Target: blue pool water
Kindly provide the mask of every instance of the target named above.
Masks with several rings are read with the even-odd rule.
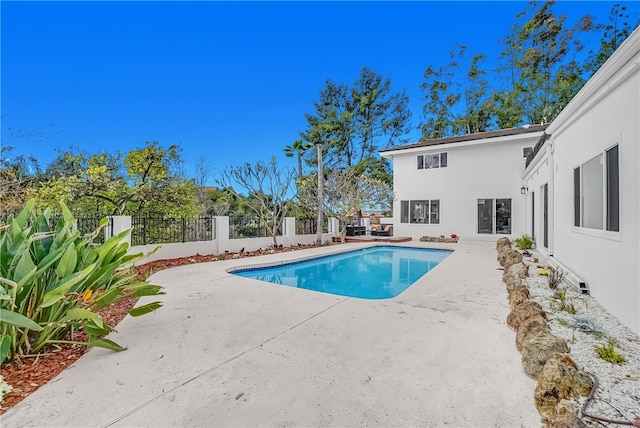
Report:
[[[369,299],[383,299],[397,296],[432,269],[452,252],[448,250],[428,249],[388,246],[377,246],[364,249],[326,256],[304,261],[252,269],[237,269],[232,273],[244,277],[279,284],[339,295]]]

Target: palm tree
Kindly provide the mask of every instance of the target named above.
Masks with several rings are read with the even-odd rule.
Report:
[[[303,177],[302,157],[304,153],[312,146],[310,145],[303,144],[303,140],[299,139],[301,140],[297,140],[291,145],[286,146],[283,150],[286,157],[293,158],[291,157],[297,156],[298,172],[298,177],[301,181]]]
[[[318,197],[317,202],[318,206],[317,223],[317,232],[316,245],[321,247],[322,243],[323,223],[324,194],[323,193],[324,184],[323,165],[323,147],[322,143],[316,144],[317,150],[318,176]]]

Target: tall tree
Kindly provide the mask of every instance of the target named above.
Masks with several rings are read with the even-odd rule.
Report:
[[[356,141],[361,141],[358,163],[364,160],[376,155],[379,148],[390,147],[403,140],[409,129],[410,112],[408,106],[409,98],[405,91],[395,93],[391,92],[391,82],[390,78],[384,78],[368,67],[364,67],[361,71],[360,76],[351,90],[351,97],[354,110],[353,116],[355,123]]]
[[[581,84],[575,78],[580,74],[572,71],[577,69],[575,65],[570,62],[575,60],[571,54],[579,51],[584,48],[577,37],[577,32],[590,29],[591,18],[587,17],[581,18],[573,28],[566,28],[566,15],[557,15],[553,13],[554,0],[549,0],[542,3],[531,1],[526,9],[516,16],[516,22],[502,42],[504,49],[501,55],[503,65],[500,70],[506,85],[494,94],[498,127],[503,128],[513,127],[523,123],[546,123],[552,120],[561,108],[558,103],[559,94],[563,94],[563,99],[567,99],[567,88],[574,89]],[[563,86],[560,92],[556,91],[557,84]],[[564,70],[561,74],[557,74],[559,70]],[[568,81],[560,80],[566,77]]]
[[[74,212],[88,215],[94,213],[117,215],[135,215],[161,212],[165,214],[179,216],[195,216],[199,211],[195,185],[192,181],[175,174],[175,166],[181,163],[179,146],[162,147],[156,142],[148,142],[145,146],[123,155],[119,153],[102,153],[91,155],[81,152],[61,152],[58,157],[47,169],[49,179],[46,184],[39,189],[39,204],[53,207],[60,200],[64,200]]]
[[[41,178],[41,170],[38,161],[33,156],[27,157],[22,155],[12,156],[13,147],[8,145],[2,144],[0,147],[0,218],[20,212],[28,200],[33,197],[39,185]]]
[[[285,154],[285,156],[291,158],[295,157],[297,162],[298,179],[301,180],[303,177],[303,157],[306,151],[312,147],[309,145],[304,143],[302,139],[297,140],[291,145],[286,146],[283,150]]]
[[[275,156],[268,162],[258,161],[254,164],[247,163],[236,166],[229,166],[222,172],[218,181],[221,185],[235,194],[238,198],[244,202],[249,209],[266,222],[273,239],[273,245],[277,246],[277,234],[291,199],[292,187],[296,173],[295,169],[278,166]],[[247,193],[248,198],[244,197],[237,189],[238,187]]]
[[[196,192],[200,207],[200,213],[204,215],[212,211],[213,208],[211,199],[207,193],[206,185],[211,175],[210,164],[209,160],[205,155],[201,155],[195,164],[194,169],[194,177],[193,179],[196,186]]]
[[[319,246],[322,244],[323,220],[323,209],[322,209],[324,197],[324,182],[323,159],[323,145],[320,143],[316,144],[317,154],[317,179],[318,183],[317,188],[317,218],[316,229],[317,233],[316,240],[316,245]]]
[[[425,120],[420,126],[423,139],[466,134],[487,131],[492,125],[492,99],[488,92],[489,85],[486,76],[486,71],[481,67],[488,57],[481,54],[468,58],[465,45],[458,45],[450,52],[451,62],[447,65],[436,69],[430,64],[425,71],[424,78],[421,88],[425,95],[425,103],[423,107],[423,116]]]
[[[324,160],[327,168],[347,168],[361,164],[361,169],[371,172],[370,168],[377,168],[380,164],[370,161],[376,157],[378,149],[406,141],[405,137],[409,130],[410,112],[408,106],[409,99],[405,92],[392,92],[390,79],[382,77],[367,67],[364,67],[355,83],[351,87],[328,80],[320,92],[320,97],[314,104],[314,113],[305,115],[309,126],[301,135],[302,139],[311,145],[316,145],[318,140],[324,144]],[[315,165],[317,156],[309,154],[306,161],[311,165]]]
[[[27,146],[40,140],[46,136],[42,130],[26,131],[8,126],[1,136],[0,141],[0,218],[20,212],[28,200],[34,196],[43,179],[43,172],[37,158],[32,155],[14,154],[16,145]],[[6,121],[6,114],[1,114],[0,119]]]
[[[602,30],[602,34],[599,49],[590,51],[587,60],[585,61],[584,68],[588,78],[593,75],[631,33],[640,22],[637,17],[635,19],[631,17],[625,5],[618,4],[614,4],[610,11],[608,23],[596,27],[597,30]]]

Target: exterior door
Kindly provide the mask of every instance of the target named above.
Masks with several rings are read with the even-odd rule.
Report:
[[[531,237],[535,242],[535,192],[531,191],[531,212],[532,216],[531,223]]]
[[[511,199],[478,199],[477,206],[477,230],[479,234],[511,234]]]
[[[496,214],[495,230],[497,234],[511,234],[511,199],[496,199],[496,206],[495,210]]]
[[[493,234],[493,222],[494,217],[493,213],[494,199],[478,199],[477,206],[478,219],[477,221],[479,234]]]

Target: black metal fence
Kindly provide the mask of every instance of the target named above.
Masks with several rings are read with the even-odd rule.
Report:
[[[83,235],[91,233],[95,231],[99,226],[100,222],[103,217],[76,217],[78,231]],[[96,237],[93,242],[97,244],[101,244],[105,242],[104,235],[104,229]],[[105,227],[108,228],[112,226],[109,222]]]
[[[106,217],[106,215],[101,216],[99,215],[87,217],[75,217],[77,225],[77,228],[81,235],[86,235],[95,231],[99,226],[101,219]],[[52,230],[56,228],[57,223],[62,216],[61,214],[53,213],[49,219],[49,226]],[[93,242],[97,244],[101,244],[104,243],[104,229],[96,237]],[[19,213],[14,214],[11,214],[0,217],[0,224],[6,224],[9,216],[16,217]],[[110,226],[107,223],[107,228]]]
[[[216,239],[215,223],[212,216],[203,216],[195,218],[180,218],[166,217],[159,215],[132,216],[131,246],[140,245],[170,243],[179,243],[199,241],[206,241]],[[271,237],[271,230],[265,220],[255,216],[233,216],[229,217],[229,238],[234,239],[264,237]],[[94,232],[98,227],[103,217],[76,217],[78,229],[82,235]],[[297,218],[295,233],[299,235],[310,234],[316,234],[316,218]],[[100,244],[104,243],[104,230],[109,231],[109,236],[113,236],[113,224],[111,220],[93,242]],[[61,215],[55,214],[50,217],[50,226],[54,228]],[[323,231],[328,232],[328,218],[324,217]],[[279,223],[276,236],[282,236],[283,232],[281,223]],[[7,217],[0,218],[0,224],[6,224]]]
[[[296,234],[300,235],[317,234],[317,218],[296,218]],[[323,218],[323,232],[326,233],[328,232],[328,219],[325,215]]]
[[[271,230],[266,221],[266,220],[256,216],[233,216],[229,216],[229,238],[232,239],[266,237],[271,237]],[[282,224],[278,224],[277,236],[282,236]]]
[[[178,243],[213,240],[215,236],[214,224],[212,216],[202,216],[195,218],[175,218],[159,216],[138,216],[132,218],[131,245],[141,245],[167,243]]]

